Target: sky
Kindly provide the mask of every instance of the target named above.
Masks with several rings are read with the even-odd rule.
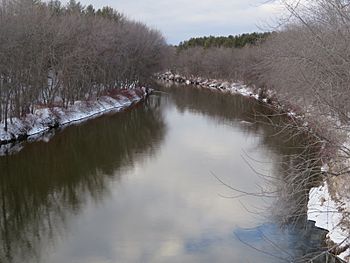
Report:
[[[218,36],[222,36],[233,35],[258,31],[266,31],[271,30],[271,26],[276,25],[276,20],[282,11],[279,5],[273,1],[261,0],[79,0],[84,5],[92,4],[96,9],[105,6],[110,6],[125,14],[129,18],[146,23],[147,25],[159,30],[164,34],[168,43],[173,44],[177,44],[192,37],[207,36],[211,35]]]

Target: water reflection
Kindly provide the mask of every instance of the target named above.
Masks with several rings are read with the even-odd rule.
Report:
[[[259,238],[262,229],[271,235],[271,240],[252,245],[253,249],[269,251],[265,248],[258,248],[272,242],[280,243],[279,237],[287,238],[288,242],[282,242],[281,247],[269,248],[275,258],[280,258],[287,250],[290,254],[283,259],[288,261],[300,259],[302,263],[308,257],[314,257],[316,252],[326,250],[323,242],[325,231],[314,227],[312,222],[307,222],[307,213],[308,193],[311,188],[319,184],[321,179],[319,157],[320,145],[311,141],[307,134],[300,134],[296,135],[293,127],[288,128],[288,121],[284,116],[274,114],[271,109],[253,99],[246,98],[239,96],[228,96],[211,90],[185,87],[180,85],[176,89],[175,86],[159,87],[163,90],[171,90],[176,106],[180,112],[190,112],[208,117],[218,124],[225,125],[225,124],[237,127],[248,136],[259,136],[259,144],[255,150],[265,149],[265,153],[272,159],[271,170],[260,169],[265,158],[256,159],[252,153],[243,153],[246,161],[251,167],[263,180],[254,191],[245,191],[259,198],[264,197],[270,199],[264,206],[258,205],[247,208],[251,213],[267,216],[267,220],[274,223],[265,224],[245,233],[242,227],[238,233],[244,236],[254,234],[254,238]],[[232,186],[234,190],[231,196],[238,197],[247,196],[239,190],[246,189],[235,182],[228,184],[228,188]],[[317,240],[313,240],[309,236],[313,236]],[[296,241],[303,245],[295,245]],[[282,234],[284,230],[288,231]]]
[[[285,176],[287,171],[294,171],[295,175],[301,176],[296,167],[306,168],[305,157],[315,149],[302,149],[304,137],[285,140],[289,133],[276,135],[276,128],[266,124],[266,119],[259,113],[267,111],[262,105],[238,96],[233,97],[211,92],[180,88],[163,90],[169,94],[157,94],[151,97],[145,105],[126,113],[102,117],[82,125],[70,127],[59,133],[49,143],[41,142],[27,145],[19,154],[0,159],[1,175],[0,262],[46,262],[50,263],[73,262],[95,263],[106,262],[282,262],[286,259],[303,256],[309,250],[293,247],[296,242],[303,243],[310,232],[308,226],[280,229],[279,222],[295,222],[295,217],[287,218],[296,210],[302,214],[308,197],[304,195],[293,204],[293,193],[286,191],[284,198],[279,194],[287,182],[293,184],[295,176]],[[229,185],[253,194],[263,186],[272,196],[243,195],[241,199],[222,198],[231,195],[233,191],[218,181],[213,174]],[[281,244],[280,251],[273,246],[262,237]],[[254,168],[270,177],[259,176],[248,163],[254,162]],[[258,208],[258,214],[249,213],[247,209]],[[277,256],[261,253],[262,248],[265,252],[281,253]],[[277,117],[272,117],[274,123],[283,122]],[[307,169],[309,175],[314,176],[311,169]],[[310,180],[304,180],[308,188]],[[289,251],[286,256],[281,251]],[[253,160],[259,160],[258,166]],[[271,206],[277,207],[272,212]]]
[[[48,143],[44,142],[29,144],[19,154],[0,158],[0,194],[1,214],[0,225],[1,229],[0,240],[0,262],[30,262],[30,258],[34,256],[33,262],[38,262],[41,256],[40,248],[42,241],[46,242],[65,231],[67,218],[72,215],[80,213],[82,208],[91,200],[97,201],[103,198],[108,192],[108,179],[119,180],[124,168],[131,169],[134,163],[144,155],[151,156],[155,153],[165,133],[165,125],[157,101],[153,100],[142,106],[128,112],[102,117],[81,125],[70,127],[59,133]]]

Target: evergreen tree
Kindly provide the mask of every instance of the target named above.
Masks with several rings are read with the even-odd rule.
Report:
[[[192,38],[186,41],[180,43],[178,47],[181,50],[196,47],[202,47],[207,48],[215,47],[238,48],[242,48],[248,45],[255,45],[265,40],[271,33],[269,32],[262,33],[258,33],[254,32],[255,33],[251,33],[234,36],[230,35],[226,37],[224,36],[214,37],[216,36],[202,37]]]

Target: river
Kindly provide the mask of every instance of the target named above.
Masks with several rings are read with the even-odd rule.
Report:
[[[288,132],[282,132],[271,124],[281,123],[283,118],[267,116],[265,107],[254,100],[240,96],[230,96],[214,92],[186,87],[159,87],[160,91],[151,96],[144,102],[125,112],[110,114],[57,131],[52,138],[48,135],[40,141],[26,144],[23,150],[15,155],[0,157],[0,262],[87,263],[146,262],[259,262],[290,262],[312,252],[322,246],[322,237],[326,233],[305,221],[308,189],[317,181],[312,171],[319,168],[316,164],[305,161],[313,151],[304,149],[302,136],[293,136]],[[302,188],[294,183],[302,178]]]

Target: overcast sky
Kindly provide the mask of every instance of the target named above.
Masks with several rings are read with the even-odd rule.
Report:
[[[107,5],[122,12],[132,19],[144,22],[148,25],[160,30],[165,36],[169,44],[176,44],[191,37],[214,35],[233,35],[248,32],[268,30],[267,24],[272,25],[274,20],[278,16],[281,11],[276,4],[262,0],[79,0],[84,5],[92,4],[96,9]]]

